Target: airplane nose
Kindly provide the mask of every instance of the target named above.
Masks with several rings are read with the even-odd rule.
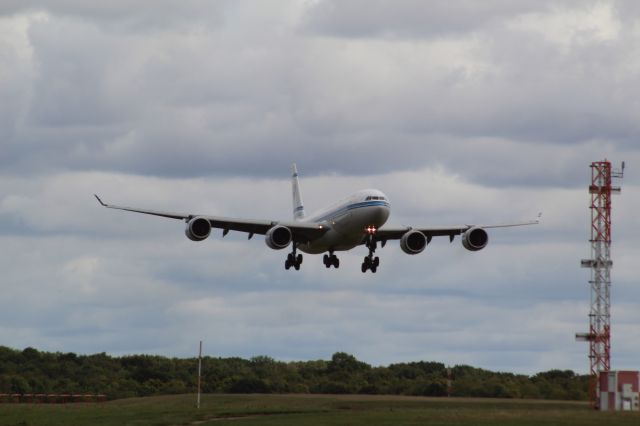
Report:
[[[389,206],[385,206],[383,210],[383,222],[386,222],[390,214],[390,208]]]
[[[375,211],[373,213],[372,221],[379,225],[380,226],[385,223],[388,218],[390,213],[390,209],[388,207],[384,206],[378,206],[380,207],[376,207]]]

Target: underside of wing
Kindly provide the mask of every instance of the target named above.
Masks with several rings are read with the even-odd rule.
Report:
[[[256,235],[265,235],[276,227],[283,227],[289,230],[293,241],[302,243],[310,241],[323,235],[328,230],[320,224],[313,223],[247,219],[225,217],[161,211],[128,207],[108,204],[95,195],[96,198],[101,205],[107,208],[127,211],[144,214],[168,218],[183,220],[187,223],[187,236],[191,239],[199,241],[208,237],[211,228],[222,229],[225,236],[229,231],[235,231],[247,233],[251,236]]]
[[[522,226],[538,224],[541,216],[540,213],[535,220],[513,223],[486,225],[459,225],[439,227],[383,227],[377,230],[375,234],[375,240],[380,241],[384,244],[389,240],[400,240],[400,246],[405,253],[412,254],[417,254],[423,251],[431,241],[433,237],[448,236],[452,242],[456,235],[462,235],[462,244],[467,250],[476,251],[483,249],[488,243],[489,239],[486,229]]]
[[[479,225],[474,225],[470,224],[434,227],[410,227],[406,226],[398,227],[389,227],[385,226],[376,231],[376,239],[381,240],[389,240],[400,239],[408,232],[413,231],[417,231],[423,234],[428,238],[440,236],[448,236],[452,238],[457,235],[462,234],[471,229],[475,228],[490,229],[532,225],[539,224],[541,216],[541,212],[534,220],[501,224]]]
[[[183,213],[169,212],[158,211],[156,210],[143,209],[114,205],[105,203],[98,195],[94,194],[94,196],[102,206],[107,208],[127,211],[145,214],[163,217],[175,219],[180,219],[185,220],[191,217],[191,215]]]
[[[458,226],[436,227],[381,227],[376,233],[376,239],[381,240],[392,240],[401,239],[407,232],[414,231],[420,232],[430,239],[436,236],[449,236],[451,237],[459,235],[473,226],[467,225],[456,225]]]
[[[207,219],[213,228],[221,229],[225,232],[232,231],[244,232],[250,234],[265,235],[275,227],[284,227],[291,231],[293,241],[303,243],[314,240],[326,233],[327,229],[320,224],[301,222],[277,221],[244,219],[210,216],[193,216]]]

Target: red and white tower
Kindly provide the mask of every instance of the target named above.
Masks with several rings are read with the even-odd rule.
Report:
[[[613,178],[622,178],[624,170],[624,161],[620,170],[613,170],[608,160],[591,163],[592,176],[589,191],[591,198],[591,239],[591,259],[581,260],[581,267],[591,268],[591,278],[589,282],[591,289],[591,300],[589,317],[590,325],[589,332],[576,334],[576,340],[589,342],[590,378],[589,396],[594,407],[598,408],[599,383],[598,376],[601,371],[610,371],[611,367],[610,357],[611,351],[611,330],[610,309],[611,305],[610,296],[611,285],[610,272],[612,265],[610,249],[611,241],[611,198],[613,193],[620,193],[620,188],[612,185]]]

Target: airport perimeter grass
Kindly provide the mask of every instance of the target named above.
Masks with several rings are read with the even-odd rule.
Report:
[[[402,397],[390,396],[361,396],[357,395],[335,396],[307,395],[203,395],[201,410],[195,410],[195,395],[181,395],[119,400],[100,404],[47,405],[17,404],[0,404],[0,425],[191,425],[335,425],[457,425],[537,425],[630,425],[640,426],[640,413],[619,413],[595,412],[584,403],[551,401]]]

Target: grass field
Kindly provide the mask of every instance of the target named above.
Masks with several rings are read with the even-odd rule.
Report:
[[[180,395],[119,400],[100,404],[46,405],[0,404],[0,425],[219,425],[418,425],[581,425],[640,425],[640,413],[619,413],[595,412],[584,403],[553,401],[439,398],[379,396],[261,395],[203,395],[200,411],[195,409],[195,395]]]

